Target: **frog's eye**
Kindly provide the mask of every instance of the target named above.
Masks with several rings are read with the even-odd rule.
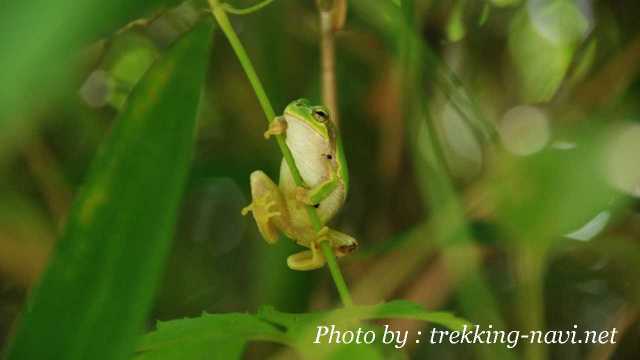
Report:
[[[313,112],[315,119],[321,122],[324,122],[328,120],[329,118],[329,114],[325,111],[321,109],[315,109]]]

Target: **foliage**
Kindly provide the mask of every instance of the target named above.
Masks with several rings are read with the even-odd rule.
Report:
[[[68,359],[97,358],[108,359],[127,357],[147,314],[169,246],[178,206],[192,151],[197,106],[207,58],[211,25],[203,23],[182,39],[158,62],[153,66],[132,94],[115,127],[94,161],[88,180],[77,199],[56,252],[40,284],[34,291],[9,354],[9,359],[63,358]]]
[[[322,312],[293,314],[280,312],[269,306],[262,307],[255,316],[245,313],[205,314],[197,318],[176,320],[157,323],[157,330],[145,336],[138,347],[136,359],[191,359],[218,358],[223,359],[238,358],[243,353],[245,344],[249,341],[267,341],[280,343],[295,347],[298,352],[313,358],[324,352],[328,354],[344,351],[343,346],[332,346],[327,344],[310,346],[314,341],[316,334],[316,327],[326,324],[330,324],[344,330],[353,329],[363,320],[400,318],[426,321],[452,329],[461,329],[467,322],[448,313],[428,312],[418,305],[405,301],[393,301],[388,303],[372,306],[355,306],[348,308]],[[371,354],[361,348],[351,355],[356,359],[368,359]]]
[[[0,15],[0,79],[5,90],[0,94],[0,336],[7,359],[78,358],[116,359],[235,358],[426,358],[529,359],[634,358],[638,352],[638,315],[640,308],[638,221],[640,131],[638,1],[516,0],[449,1],[391,0],[312,1],[170,0],[129,1],[57,0],[7,3]],[[293,162],[281,138],[277,148],[262,138],[265,125],[293,99],[303,97],[322,103],[327,82],[322,69],[334,72],[343,143],[350,170],[350,196],[336,223],[358,239],[362,248],[322,271],[292,272],[285,265],[286,256],[300,249],[289,240],[267,247],[240,209],[247,204],[247,175],[256,168],[275,175],[282,159]],[[318,324],[379,330],[387,324],[425,333],[428,325],[456,329],[467,323],[507,330],[586,328],[596,330],[618,326],[621,335],[617,344],[560,346],[524,343],[513,351],[500,344],[479,346],[411,344],[402,350],[381,346],[311,345]],[[342,4],[341,21],[331,22],[336,62],[327,67],[322,16],[330,4]]]

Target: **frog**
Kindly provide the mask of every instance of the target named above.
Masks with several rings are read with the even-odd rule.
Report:
[[[251,203],[241,210],[242,216],[251,212],[261,235],[268,244],[275,244],[283,234],[307,249],[288,256],[287,265],[291,270],[306,271],[323,267],[326,261],[319,245],[324,241],[328,242],[333,253],[337,257],[347,256],[358,248],[358,241],[351,236],[331,228],[326,225],[344,205],[349,185],[348,169],[340,135],[336,124],[332,120],[328,108],[321,105],[312,105],[309,100],[303,98],[292,101],[286,106],[282,115],[275,117],[264,134],[266,140],[275,135],[282,136],[290,152],[305,186],[297,186],[287,161],[283,158],[280,165],[278,185],[262,170],[253,171],[250,176]],[[310,219],[308,211],[309,205],[314,207],[320,221],[321,229],[317,231]]]

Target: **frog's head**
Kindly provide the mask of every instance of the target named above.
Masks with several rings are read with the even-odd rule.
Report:
[[[285,116],[293,117],[307,124],[316,132],[324,138],[332,143],[335,143],[336,133],[335,125],[330,117],[329,111],[325,106],[317,105],[311,105],[307,99],[300,99],[292,101],[286,108],[284,112]]]

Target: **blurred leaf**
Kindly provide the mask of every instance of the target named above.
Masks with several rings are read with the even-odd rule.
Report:
[[[491,0],[492,3],[496,6],[500,7],[504,7],[518,5],[520,2],[520,0]]]
[[[126,99],[135,85],[158,57],[158,51],[149,39],[138,34],[132,34],[129,36],[123,36],[118,38],[119,41],[115,41],[110,50],[111,56],[116,58],[107,64],[109,76],[116,85],[115,85],[108,99],[113,106],[119,110],[121,110],[125,104]]]
[[[482,11],[480,17],[478,21],[478,24],[481,26],[485,24],[489,17],[491,12],[491,5],[487,2],[485,2],[482,6]]]
[[[363,359],[370,360],[385,359],[385,357],[380,353],[376,347],[372,346],[364,345],[360,346],[356,345],[350,346],[344,346],[340,347],[337,351],[333,352],[329,358],[330,359],[340,360],[341,359]]]
[[[475,32],[474,30],[484,25],[490,16],[491,6],[487,1],[477,1],[457,0],[451,6],[450,13],[447,21],[446,30],[447,39],[451,42],[456,42],[462,40],[467,34]]]
[[[40,284],[33,292],[8,359],[41,359],[46,358],[69,359],[121,359],[128,356],[148,312],[169,245],[194,140],[196,112],[208,56],[211,28],[209,24],[201,24],[177,43],[148,72],[132,94],[127,107],[120,115],[112,132],[95,159],[86,184],[75,203],[63,236]]]
[[[589,27],[589,23],[586,17],[578,7],[575,1],[571,0],[538,0],[527,3],[528,16],[530,21],[536,32],[547,40],[558,45],[574,45],[580,41],[586,34]]]
[[[592,126],[587,131],[583,131],[577,142],[576,149],[564,150],[548,149],[527,157],[511,157],[504,154],[487,184],[497,206],[496,210],[498,221],[511,235],[511,239],[526,242],[533,246],[543,248],[561,236],[581,226],[600,212],[609,208],[611,203],[616,197],[608,184],[602,170],[604,146],[601,132],[605,133],[605,128]]]
[[[109,104],[119,111],[124,107],[127,98],[136,84],[153,63],[159,55],[159,51],[151,40],[147,37],[135,32],[127,32],[119,36],[115,36],[107,49],[97,69],[92,72],[81,87],[79,91],[80,96],[89,106],[100,107]]]
[[[578,58],[570,80],[572,84],[576,84],[581,81],[583,81],[592,69],[595,62],[598,49],[598,39],[593,39],[587,44],[581,52],[581,56]]]
[[[478,175],[482,169],[484,149],[470,124],[465,120],[451,103],[446,103],[438,116],[434,118],[434,123],[437,124],[438,134],[442,144],[444,158],[452,176],[458,179],[470,179]],[[421,150],[428,150],[421,146]]]
[[[449,18],[446,30],[449,41],[454,42],[461,40],[465,36],[466,32],[466,28],[464,22],[464,11],[466,0],[457,0],[453,6],[452,12]]]
[[[5,1],[0,16],[0,53],[12,55],[0,57],[0,83],[4,84],[0,102],[0,133],[14,121],[18,112],[30,105],[42,103],[42,97],[59,90],[60,81],[65,78],[65,73],[73,64],[74,57],[82,47],[102,36],[108,35],[129,22],[164,6],[176,4],[179,0],[143,0],[139,1],[121,0],[104,1],[94,0],[38,0],[34,1]]]
[[[550,100],[560,86],[570,64],[577,44],[587,32],[588,22],[573,2],[565,0],[538,1],[522,8],[514,18],[509,36],[509,48],[520,79],[521,93],[525,102],[542,102]]]

